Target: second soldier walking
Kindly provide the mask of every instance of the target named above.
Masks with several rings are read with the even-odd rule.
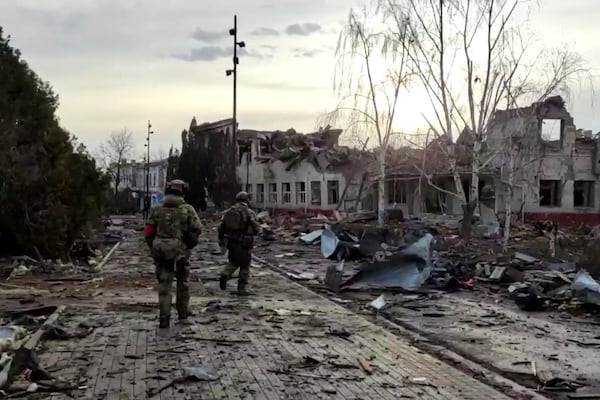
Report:
[[[219,246],[228,250],[228,259],[229,263],[223,270],[220,277],[220,288],[224,291],[227,287],[227,282],[232,276],[235,271],[239,268],[237,291],[238,295],[244,296],[249,294],[247,288],[249,278],[251,261],[252,259],[251,253],[254,243],[254,237],[260,233],[260,227],[256,215],[249,207],[249,195],[245,192],[241,192],[237,194],[235,199],[236,203],[224,213],[218,232]]]

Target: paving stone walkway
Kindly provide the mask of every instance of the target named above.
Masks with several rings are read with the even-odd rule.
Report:
[[[98,325],[87,338],[47,342],[40,356],[42,364],[60,378],[75,381],[87,388],[71,394],[78,399],[293,399],[435,399],[476,400],[509,399],[505,395],[445,363],[421,352],[406,339],[392,334],[361,317],[265,268],[256,266],[252,269],[251,288],[255,295],[245,299],[218,290],[218,273],[224,257],[210,254],[210,243],[202,243],[195,257],[192,275],[192,308],[196,315],[189,326],[175,324],[168,332],[158,331],[155,304],[156,300],[151,263],[138,235],[121,245],[105,268],[104,287],[93,303],[70,307],[60,321],[67,326],[74,326],[83,321]],[[180,375],[183,368],[196,366],[217,373],[220,377],[213,381],[177,383],[154,396],[152,392]],[[67,399],[67,394],[53,394],[51,399]]]

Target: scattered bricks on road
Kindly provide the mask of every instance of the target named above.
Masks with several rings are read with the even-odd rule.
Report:
[[[61,324],[76,324],[80,321],[94,321],[98,327],[88,337],[60,342],[46,342],[41,358],[42,365],[62,366],[53,373],[63,380],[84,382],[87,388],[72,395],[77,399],[145,399],[174,380],[153,399],[379,399],[392,400],[401,398],[470,400],[491,399],[503,400],[509,397],[412,346],[407,339],[397,336],[353,313],[264,268],[254,268],[250,284],[254,296],[240,298],[218,290],[217,278],[224,260],[222,255],[212,255],[208,243],[202,243],[192,264],[191,290],[204,296],[192,296],[191,308],[196,314],[189,325],[174,323],[169,331],[157,330],[157,311],[146,305],[156,302],[155,288],[132,285],[137,276],[144,276],[153,270],[151,262],[134,238],[120,246],[103,268],[103,273],[115,277],[120,275],[126,291],[119,290],[119,279],[110,280],[116,287],[104,288],[104,293],[94,300],[94,308],[70,305],[79,311],[62,317]],[[198,367],[218,374],[218,380],[192,381],[179,379],[185,367]],[[58,394],[51,398],[66,399],[66,395]],[[346,332],[336,336],[330,332]]]

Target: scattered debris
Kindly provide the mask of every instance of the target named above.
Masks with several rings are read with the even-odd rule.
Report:
[[[432,234],[427,234],[414,244],[392,256],[388,261],[377,263],[368,263],[362,266],[360,271],[341,285],[346,289],[363,290],[367,288],[401,288],[407,290],[413,290],[417,289],[429,278],[432,266],[431,261],[431,246],[433,239]]]
[[[595,304],[600,306],[600,284],[593,279],[586,270],[581,269],[577,274],[575,278],[571,287],[577,297],[583,301],[587,303]]]
[[[185,367],[183,370],[182,376],[177,377],[162,385],[158,388],[147,392],[148,397],[152,398],[152,397],[156,396],[168,388],[178,383],[182,383],[188,381],[214,381],[220,379],[220,373],[212,371],[201,366],[193,366],[191,367]]]
[[[359,364],[363,370],[367,375],[371,375],[373,372],[373,368],[369,362],[368,360],[361,356],[359,356],[358,359]]]
[[[386,305],[385,295],[381,295],[376,299],[371,302],[370,305],[372,307],[378,311],[384,308]]]

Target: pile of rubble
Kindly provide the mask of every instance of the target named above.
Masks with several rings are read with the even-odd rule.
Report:
[[[93,325],[81,324],[74,328],[67,328],[57,323],[58,318],[66,307],[44,306],[29,309],[25,309],[3,312],[0,316],[0,394],[9,397],[24,397],[35,392],[60,392],[69,391],[82,388],[78,385],[55,378],[41,367],[35,350],[41,340],[64,340],[88,336],[94,329]]]
[[[533,226],[514,226],[511,245],[506,253],[502,252],[501,237],[487,234],[466,246],[458,235],[460,221],[449,217],[428,215],[393,221],[382,227],[376,226],[374,213],[345,214],[336,212],[329,218],[323,215],[310,216],[282,215],[271,218],[267,211],[258,214],[263,227],[263,239],[267,241],[298,242],[307,245],[319,245],[323,258],[338,261],[327,270],[324,282],[326,287],[335,292],[347,290],[385,290],[389,291],[440,290],[446,291],[471,290],[476,287],[506,293],[522,310],[533,311],[553,308],[568,309],[590,304],[600,306],[600,285],[595,279],[600,279],[600,265],[586,264],[586,268],[575,262],[550,256],[547,262],[525,253],[524,249],[532,251],[537,247],[539,255],[549,255],[549,242],[562,255],[566,254],[572,260],[580,257],[576,243],[580,246],[594,240],[600,229],[567,231],[559,230],[555,224],[538,223]],[[344,262],[358,262],[357,271],[350,276],[344,275]]]
[[[40,273],[61,273],[65,274],[82,273],[93,273],[97,272],[96,268],[103,258],[107,250],[122,240],[126,236],[142,228],[138,218],[109,218],[104,221],[104,229],[99,230],[96,234],[89,238],[81,238],[74,243],[69,253],[69,260],[37,259],[24,255],[5,258],[0,258],[0,278],[12,279]]]

